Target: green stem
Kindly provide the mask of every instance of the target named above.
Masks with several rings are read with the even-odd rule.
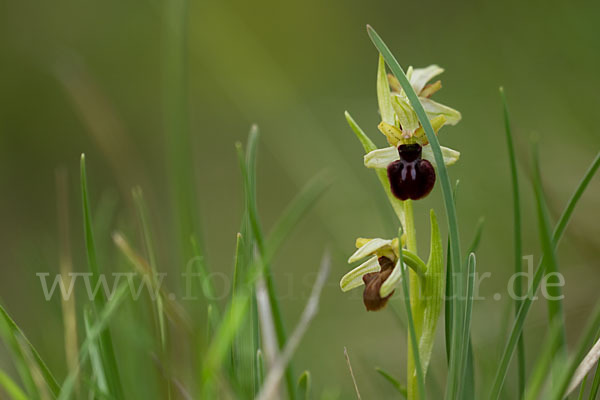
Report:
[[[410,293],[409,299],[414,323],[414,332],[417,342],[419,341],[422,333],[422,303],[420,297],[422,280],[412,268],[409,269]],[[416,369],[415,358],[411,345],[411,334],[409,331],[407,347],[408,348],[407,367],[407,398],[410,400],[415,399],[419,399],[418,384]],[[407,250],[415,254],[417,253],[416,228],[414,222],[414,215],[412,201],[407,199],[404,203],[405,230]]]

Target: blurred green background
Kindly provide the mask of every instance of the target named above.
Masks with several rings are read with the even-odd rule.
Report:
[[[192,174],[209,268],[231,276],[235,238],[243,208],[241,180],[233,142],[245,140],[251,123],[260,125],[258,201],[263,224],[268,230],[296,192],[314,175],[325,168],[334,176],[334,185],[300,225],[276,259],[274,271],[289,331],[294,326],[305,302],[325,247],[331,249],[335,260],[318,315],[295,358],[295,371],[311,369],[318,394],[324,390],[348,398],[354,393],[342,350],[347,346],[364,399],[392,395],[391,387],[373,370],[378,365],[403,378],[406,339],[391,312],[366,313],[359,292],[343,295],[337,286],[357,237],[390,237],[396,228],[374,173],[362,167],[362,149],[343,118],[346,109],[381,147],[385,142],[379,133],[375,85],[377,54],[366,34],[365,24],[370,23],[386,41],[404,67],[438,64],[445,68],[442,91],[434,98],[463,112],[463,122],[440,132],[441,144],[461,151],[461,161],[450,169],[452,179],[460,179],[458,210],[465,248],[481,215],[487,220],[477,261],[479,271],[493,273],[481,286],[482,301],[475,302],[473,336],[481,386],[490,384],[485,367],[494,365],[509,325],[505,285],[512,271],[512,202],[498,86],[505,88],[513,119],[523,192],[525,252],[538,260],[539,248],[529,179],[529,139],[534,133],[540,141],[545,189],[553,217],[557,216],[600,145],[596,119],[600,103],[599,2],[448,2],[318,1],[190,1],[188,5],[184,85],[187,101],[170,115],[188,117]],[[59,298],[45,302],[36,272],[59,272],[55,169],[64,165],[70,173],[71,235],[75,271],[86,271],[78,189],[78,155],[87,154],[92,205],[116,210],[101,222],[109,231],[136,222],[129,188],[140,183],[149,199],[161,270],[176,274],[182,269],[170,188],[178,172],[169,167],[169,82],[164,79],[174,51],[166,36],[165,1],[0,1],[0,298],[60,377],[65,373]],[[600,188],[596,177],[581,202],[558,253],[566,280],[565,296],[569,340],[574,342],[597,297]],[[433,207],[444,220],[439,187],[430,197],[416,204],[421,256],[428,255],[428,209]],[[529,353],[534,354],[546,327],[545,307],[538,303],[528,321],[526,335]],[[436,344],[431,373],[438,382],[444,381],[444,349],[442,335]],[[107,251],[102,262],[115,264],[116,254],[109,237],[99,237]],[[8,357],[0,348],[0,367],[8,368]],[[508,388],[515,387],[509,375]]]

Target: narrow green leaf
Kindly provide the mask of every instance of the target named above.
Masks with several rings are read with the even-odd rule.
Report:
[[[514,243],[514,263],[515,273],[517,277],[515,281],[515,293],[519,296],[523,294],[521,273],[522,271],[522,240],[520,199],[518,177],[517,165],[508,108],[503,88],[501,86],[500,93],[503,106],[506,138],[508,151],[511,176],[513,203],[513,225],[514,231],[513,235]],[[517,374],[518,378],[518,399],[523,397],[525,388],[525,372],[526,365],[523,333],[519,337],[517,348],[518,370]],[[515,299],[515,317],[518,312],[521,302],[519,299]]]
[[[377,367],[376,370],[382,377],[394,387],[403,398],[407,398],[407,391],[406,387],[401,384],[398,380],[381,368]]]
[[[122,284],[114,293],[114,294],[106,303],[105,307],[98,312],[98,316],[88,330],[86,338],[79,351],[79,362],[81,368],[90,356],[90,352],[96,341],[100,341],[104,331],[118,308],[124,300],[129,288],[127,284]],[[75,385],[76,379],[82,368],[70,372],[60,388],[58,400],[66,400],[71,398]]]
[[[401,224],[405,225],[404,210],[403,202],[396,198],[391,192],[389,181],[386,170],[382,169],[374,169],[389,201]],[[347,122],[363,146],[365,153],[368,153],[378,148],[377,147],[352,118],[346,110],[345,114]]]
[[[265,377],[265,371],[264,358],[260,349],[259,349],[256,354],[256,361],[257,377],[257,381],[258,387],[262,387]]]
[[[28,400],[28,398],[22,390],[4,371],[0,369],[0,385],[13,400]]]
[[[550,228],[549,214],[543,192],[537,146],[533,144],[532,148],[533,170],[534,168],[533,183],[536,201],[536,205],[540,239],[542,245],[545,270],[548,274],[558,274],[558,264],[556,256],[555,248],[552,243]],[[562,296],[562,290],[560,286],[554,284],[555,282],[547,278],[547,289],[549,297],[547,301],[550,324],[554,324],[555,319],[562,328],[559,334],[559,345],[556,350],[560,353],[566,351],[566,337],[564,311]]]
[[[527,297],[523,301],[511,330],[504,350],[501,357],[491,391],[490,399],[498,399],[508,370],[509,365],[517,345],[519,337],[523,329],[525,319],[532,305],[536,293],[540,285],[545,272],[544,262],[543,257],[538,264],[532,284],[527,293]],[[555,249],[563,234],[577,204],[591,180],[600,166],[600,152],[592,162],[590,166],[581,180],[565,208],[555,228],[552,238],[552,244]]]
[[[23,380],[29,394],[33,395],[38,393],[32,376],[32,372],[23,353],[25,349],[31,354],[36,365],[53,396],[57,396],[60,390],[60,386],[41,357],[38,352],[4,308],[0,304],[0,334],[13,354],[13,358],[15,362],[18,372]]]
[[[599,389],[600,387],[600,364],[597,364],[592,385],[592,387],[590,391],[589,400],[595,400]]]
[[[100,354],[99,349],[95,340],[90,340],[88,350],[92,373],[93,380],[99,391],[102,395],[107,396],[108,394],[108,388]],[[84,311],[84,324],[86,336],[88,338],[91,334],[91,319],[92,317],[87,307]]]
[[[155,280],[158,273],[155,251],[152,238],[151,230],[149,224],[148,212],[141,187],[137,186],[132,190],[132,194],[137,210],[142,230],[146,252],[146,255],[153,275],[150,280]],[[152,307],[158,323],[159,337],[163,353],[166,349],[167,338],[164,307],[162,296],[158,295],[155,302],[152,302]]]
[[[553,363],[554,356],[560,344],[560,334],[561,328],[557,320],[552,325],[543,345],[537,360],[530,375],[529,381],[525,395],[525,400],[532,400],[539,399],[543,388],[543,384],[547,377],[551,366]]]
[[[81,178],[82,207],[83,211],[84,227],[84,232],[88,265],[92,274],[90,280],[93,288],[98,287],[100,272],[98,265],[91,213],[87,185],[85,155],[82,153],[80,166]],[[107,326],[100,334],[100,347],[103,364],[111,394],[118,399],[124,398],[120,380],[120,376],[113,345],[112,336]],[[107,302],[106,296],[103,290],[98,290],[94,298],[94,305],[96,316],[106,306]]]
[[[444,258],[442,241],[436,215],[433,209],[430,212],[430,223],[431,227],[430,240],[430,252],[425,275],[422,287],[424,312],[422,324],[422,331],[419,340],[419,348],[424,377],[426,376],[433,348],[437,326],[444,299]]]
[[[561,365],[560,373],[556,375],[556,379],[554,378],[555,383],[552,388],[552,395],[547,398],[553,400],[562,400],[566,394],[568,386],[578,366],[588,352],[591,345],[600,325],[600,302],[596,307],[588,321],[582,335],[579,340],[574,353],[569,358],[568,362]]]
[[[420,124],[424,129],[432,150],[437,167],[437,171],[442,189],[448,222],[449,234],[451,238],[451,255],[456,273],[453,279],[454,293],[464,293],[465,269],[461,262],[460,242],[457,216],[453,197],[452,188],[440,145],[436,135],[424,109],[403,70],[387,46],[371,26],[367,27],[369,35],[375,46],[383,57],[393,74],[398,79],[419,119]],[[460,368],[463,351],[460,347],[460,340],[463,334],[462,329],[462,324],[464,316],[464,299],[454,298],[454,308],[452,346],[451,359],[450,363],[448,392],[453,399],[457,397],[457,387],[461,381]]]
[[[404,300],[406,311],[409,330],[409,335],[416,372],[416,376],[418,385],[418,392],[416,398],[425,399],[425,392],[424,375],[419,352],[419,346],[417,340],[413,316],[410,303],[409,275],[407,270],[404,265],[403,258],[403,251],[402,246],[399,246],[399,259],[395,268],[402,268],[402,281],[404,297]],[[401,240],[403,233],[403,227],[400,226],[398,234],[398,239]]]
[[[306,369],[298,379],[298,394],[297,398],[300,400],[309,400],[311,397],[311,376],[310,372]]]
[[[468,355],[471,347],[471,338],[470,334],[474,287],[474,283],[476,271],[476,260],[475,253],[470,253],[468,261],[467,291],[466,296],[466,308],[464,316],[463,335],[461,348],[464,353],[461,359],[463,363],[461,367],[462,371],[461,376],[466,376]],[[460,394],[463,388],[464,380],[459,383],[458,392]],[[459,398],[466,398],[462,396]]]

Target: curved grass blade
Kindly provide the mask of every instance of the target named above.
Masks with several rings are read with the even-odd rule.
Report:
[[[14,356],[19,358],[16,366],[28,389],[36,393],[35,384],[32,377],[32,373],[30,369],[27,365],[23,351],[22,346],[31,354],[36,366],[39,370],[50,391],[55,398],[60,391],[60,386],[47,366],[37,351],[18,326],[2,306],[0,304],[0,334],[13,352]]]
[[[503,108],[506,138],[509,158],[513,200],[513,226],[514,230],[513,234],[514,244],[514,263],[515,273],[517,277],[515,281],[515,292],[518,296],[522,296],[522,278],[520,274],[522,271],[522,243],[521,212],[517,165],[511,129],[509,112],[503,88],[501,87],[500,92]],[[517,373],[518,379],[518,399],[524,395],[526,366],[524,341],[523,337],[523,333],[520,334],[517,346],[518,371]],[[517,315],[521,301],[515,298],[515,316]]]
[[[464,267],[461,262],[460,242],[457,216],[453,196],[452,188],[439,143],[437,137],[421,103],[401,67],[387,46],[371,26],[367,26],[368,33],[375,46],[383,57],[393,74],[399,81],[418,117],[419,121],[425,132],[432,149],[437,166],[437,170],[442,189],[448,222],[449,234],[451,238],[451,256],[453,260],[453,266],[457,272],[457,276],[453,278],[454,293],[464,294]],[[460,371],[461,359],[463,352],[459,345],[463,334],[462,327],[464,308],[462,301],[457,295],[454,301],[454,307],[452,349],[450,366],[448,392],[451,398],[456,398],[458,394],[457,388],[461,380]]]
[[[378,373],[395,388],[402,397],[406,399],[407,397],[407,390],[405,386],[404,386],[396,379],[390,374],[388,373],[384,370],[380,368],[375,368]]]
[[[490,395],[490,399],[498,399],[508,370],[508,367],[517,345],[519,336],[523,329],[525,319],[532,305],[533,299],[540,285],[545,271],[544,264],[544,260],[541,259],[536,270],[532,284],[527,293],[527,297],[523,300],[512,328],[506,345],[502,355]],[[577,204],[591,180],[600,166],[600,152],[592,162],[590,166],[581,180],[556,225],[552,238],[552,244],[555,249],[563,234]]]

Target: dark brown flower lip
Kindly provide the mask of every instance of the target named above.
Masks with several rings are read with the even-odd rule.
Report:
[[[387,171],[391,190],[394,196],[404,201],[408,199],[417,200],[425,197],[430,193],[434,186],[436,178],[435,170],[430,162],[421,158],[422,152],[422,145],[416,144],[403,144],[398,147],[398,152],[401,159],[388,164]]]
[[[369,311],[377,311],[385,307],[389,299],[393,294],[394,292],[383,298],[379,294],[381,286],[391,274],[395,266],[392,260],[386,257],[379,257],[378,260],[381,267],[381,271],[366,274],[362,277],[365,284],[365,288],[363,294],[363,301],[368,312]]]

